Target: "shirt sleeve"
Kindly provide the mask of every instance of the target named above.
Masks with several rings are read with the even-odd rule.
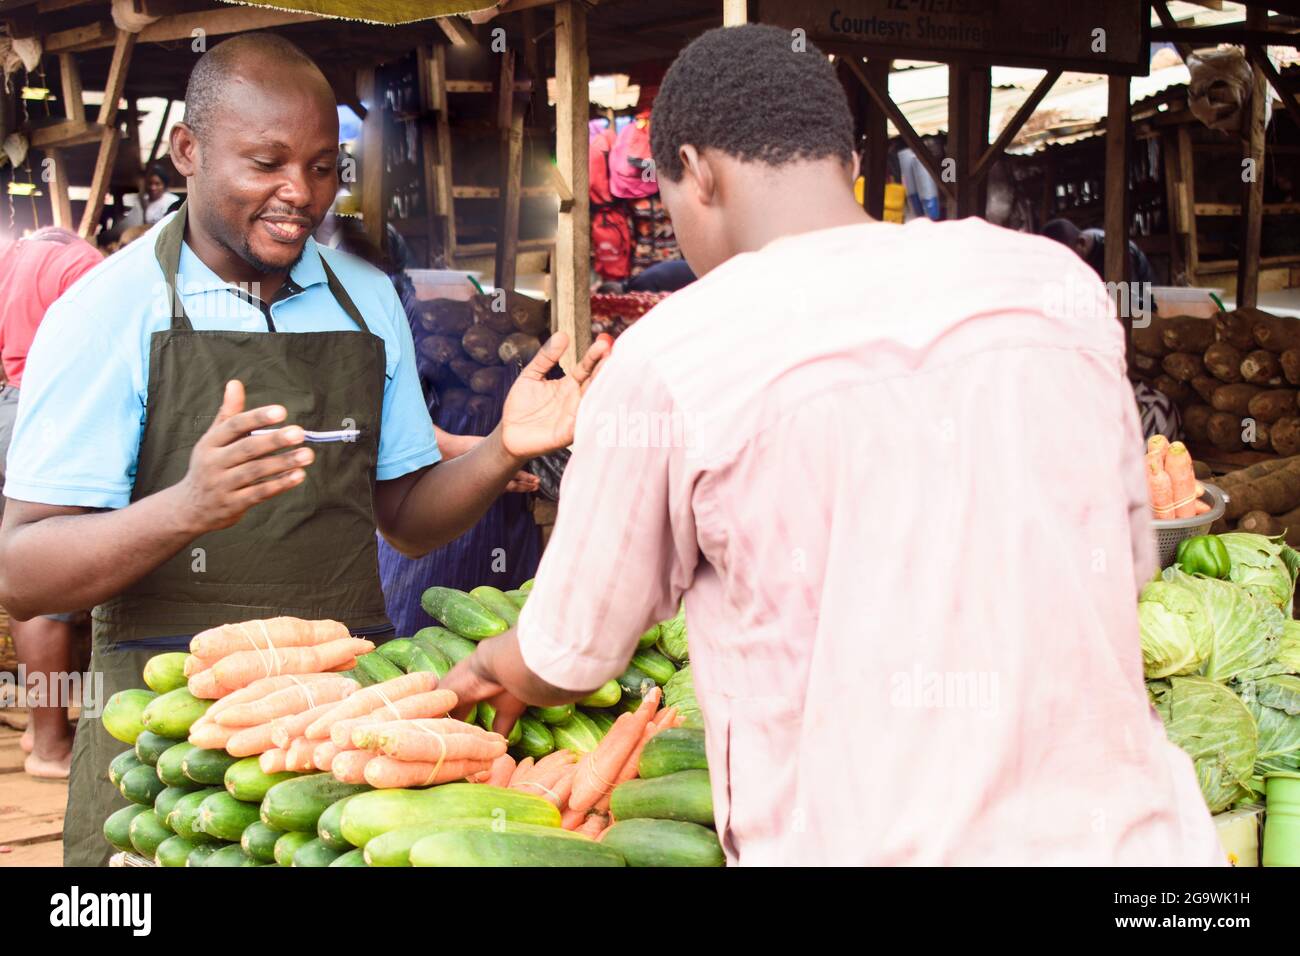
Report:
[[[391,368],[385,383],[376,480],[391,480],[436,463],[440,458],[432,421],[425,401],[416,366],[413,339],[407,316],[395,291],[390,286],[386,295],[388,332],[384,337],[386,349],[396,349],[396,363]]]
[[[8,455],[4,493],[7,498],[54,505],[109,509],[125,507],[130,501],[144,419],[143,355],[128,351],[139,339],[81,302],[64,297],[51,306],[38,329],[26,362],[14,434]]]
[[[553,686],[572,691],[591,690],[623,672],[641,634],[656,621],[670,618],[693,575],[698,551],[685,471],[685,440],[674,443],[656,439],[665,432],[656,424],[679,420],[666,387],[648,364],[621,352],[607,362],[581,403],[572,456],[563,476],[557,522],[518,625],[518,637],[523,660],[532,671]],[[668,435],[682,437],[684,428],[669,428]]]

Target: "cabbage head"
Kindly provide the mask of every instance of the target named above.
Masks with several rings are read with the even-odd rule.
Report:
[[[1271,538],[1257,534],[1234,532],[1217,536],[1227,549],[1231,563],[1228,580],[1243,587],[1255,597],[1281,609],[1290,617],[1295,583],[1295,555],[1281,537]]]
[[[1194,580],[1189,576],[1175,570],[1168,580],[1158,578],[1145,586],[1139,598],[1138,615],[1145,677],[1155,679],[1198,672],[1210,656],[1213,636],[1210,625],[1210,617],[1203,605],[1200,594],[1185,584]]]
[[[689,657],[688,648],[684,602],[680,607],[676,617],[660,624],[660,634],[657,645],[659,650],[676,664],[680,666]]]
[[[1256,721],[1259,735],[1258,752],[1255,764],[1255,774],[1300,772],[1300,677],[1293,675],[1279,675],[1241,683],[1238,688],[1243,702]]]
[[[1284,630],[1277,650],[1276,661],[1287,672],[1300,675],[1300,621],[1289,620],[1284,622]]]
[[[1211,812],[1218,813],[1244,797],[1248,791],[1258,752],[1259,732],[1251,712],[1239,697],[1223,684],[1203,677],[1172,677],[1167,681],[1153,682],[1150,686],[1156,706],[1170,740],[1189,754],[1192,759],[1202,794]]]

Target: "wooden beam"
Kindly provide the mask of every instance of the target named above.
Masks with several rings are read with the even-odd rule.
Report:
[[[987,190],[985,181],[974,173],[979,160],[989,144],[992,103],[991,67],[981,64],[971,66],[970,79],[971,100],[968,115],[971,128],[969,139],[969,154],[963,158],[962,169],[970,173],[972,180],[973,204],[972,215],[984,217],[987,207]]]
[[[1163,27],[1167,29],[1177,29],[1177,23],[1168,9],[1166,0],[1153,0],[1153,6]],[[1192,52],[1191,46],[1186,43],[1180,42],[1174,44],[1181,58],[1186,62]]]
[[[1116,289],[1123,289],[1128,278],[1129,262],[1128,246],[1129,216],[1127,173],[1129,130],[1130,80],[1127,76],[1109,76],[1108,81],[1108,99],[1104,195],[1104,229],[1105,235],[1104,280]],[[1126,317],[1121,316],[1126,336],[1126,351],[1131,369],[1132,355],[1132,314]],[[1115,297],[1118,301],[1125,293],[1119,292]]]
[[[42,149],[60,148],[101,142],[105,127],[98,123],[67,121],[61,121],[33,129],[30,135],[30,143],[33,148]]]
[[[863,169],[864,185],[863,206],[868,215],[877,220],[883,219],[888,153],[887,115],[871,97],[865,97],[866,110],[865,121],[866,156]],[[873,82],[887,88],[888,78],[892,61],[888,58],[874,57],[868,61],[866,72]]]
[[[127,137],[130,142],[130,149],[136,165],[143,171],[145,167],[145,155],[140,143],[139,118],[139,110],[137,98],[128,98],[125,128]]]
[[[65,116],[72,122],[85,122],[84,94],[79,69],[75,59],[71,53],[62,53],[58,55],[60,67],[61,86],[64,103]]]
[[[978,183],[973,174],[971,158],[975,150],[972,123],[973,77],[971,68],[949,63],[948,126],[947,150],[949,159],[956,162],[956,191],[955,218],[965,218],[976,214],[977,187]]]
[[[116,29],[111,19],[48,34],[44,39],[44,49],[46,53],[61,53],[84,49],[89,49],[112,45],[116,36]]]
[[[574,198],[572,191],[564,180],[557,166],[548,163],[547,167],[549,171],[552,187],[559,200],[561,212],[567,212],[572,209]]]
[[[1252,93],[1244,132],[1243,176],[1250,171],[1249,181],[1243,183],[1243,208],[1237,277],[1236,300],[1238,307],[1255,307],[1258,302],[1264,182],[1266,114],[1269,91],[1266,74],[1258,58],[1252,57]],[[1266,9],[1256,6],[1249,6],[1246,15],[1247,29],[1258,30],[1264,26],[1268,15]]]
[[[455,220],[452,169],[452,150],[450,124],[448,114],[446,68],[446,45],[437,44],[432,47],[429,78],[431,102],[435,112],[435,159],[425,162],[435,161],[434,177],[436,186],[434,199],[435,209],[442,223],[443,256],[447,268],[455,268],[458,240]]]
[[[417,48],[417,75],[419,102],[425,114],[418,120],[418,129],[420,138],[425,199],[425,222],[424,226],[428,249],[428,260],[422,264],[427,268],[435,268],[436,250],[441,238],[438,234],[437,189],[436,166],[437,147],[435,129],[436,106],[431,74],[432,62],[430,47],[426,42]]]
[[[516,282],[522,176],[522,168],[524,113],[515,96],[516,53],[512,48],[501,55],[498,89],[498,122],[501,134],[500,165],[500,198],[497,221],[497,238],[494,271],[494,284],[499,289],[513,290]]]
[[[572,370],[591,343],[590,294],[590,225],[588,151],[589,72],[586,7],[579,0],[562,0],[555,6],[557,130],[557,164],[561,175],[570,186],[574,199],[571,210],[560,213],[557,232],[555,307],[552,314],[556,329],[567,334],[569,343],[561,363],[567,371]]]
[[[378,87],[375,67],[367,67],[357,71],[358,96],[371,106],[363,123],[362,140],[361,189],[361,209],[367,236],[378,248],[383,249],[384,226],[383,111],[378,100]]]
[[[77,227],[73,223],[71,206],[68,189],[67,166],[63,151],[57,148],[46,151],[51,163],[52,176],[49,182],[53,223],[57,227],[73,230]]]
[[[978,180],[983,178],[997,157],[1001,155],[1017,135],[1062,74],[1061,70],[1051,70],[1046,74],[999,134],[994,143],[987,147],[973,169],[972,173]]]
[[[460,17],[454,15],[437,17],[435,21],[445,34],[452,45],[460,47],[476,46],[477,40],[469,23]]]
[[[1300,122],[1300,94],[1295,86],[1289,86],[1268,57],[1266,48],[1258,46],[1248,46],[1247,53],[1253,64],[1262,71],[1272,89],[1288,111],[1296,111],[1296,119]]]
[[[136,43],[137,35],[125,30],[118,30],[102,102],[98,114],[98,124],[105,126],[114,126],[133,50]]]
[[[168,99],[163,109],[158,130],[145,163],[146,167],[154,163],[158,156],[162,141],[166,138],[171,110],[173,105],[173,99]]]
[[[44,14],[55,12],[79,6],[85,6],[98,0],[40,0],[35,5],[37,13]]]
[[[844,60],[878,106],[883,109],[903,139],[930,173],[940,191],[952,202],[956,202],[956,193],[951,183],[944,180],[939,166],[903,113],[888,95],[887,84],[877,84],[869,76],[857,57],[847,56]]]
[[[1168,281],[1170,285],[1178,285],[1185,266],[1186,223],[1183,218],[1179,194],[1180,171],[1177,152],[1178,147],[1176,134],[1166,129],[1159,135],[1165,188],[1166,216],[1169,239],[1170,260]]]
[[[748,21],[748,5],[747,0],[723,0],[723,26],[730,26],[745,25]]]
[[[1198,274],[1200,270],[1198,225],[1195,213],[1195,154],[1188,124],[1184,123],[1176,128],[1180,174],[1179,179],[1179,212],[1186,234],[1186,254],[1185,263],[1188,284],[1194,286],[1199,284]]]
[[[81,237],[89,240],[94,236],[103,207],[121,137],[119,130],[115,126],[104,129],[91,181],[89,196],[84,209],[79,231]]]
[[[140,42],[153,43],[191,39],[199,29],[207,37],[259,30],[291,24],[315,22],[324,18],[317,15],[243,6],[231,6],[164,17],[144,27],[137,35]],[[103,48],[114,45],[116,30],[112,21],[108,20],[51,34],[46,39],[46,53],[52,53]]]
[[[1266,29],[1260,28],[1243,29],[1238,25],[1227,24],[1213,27],[1179,28],[1152,27],[1150,31],[1151,42],[1187,43],[1196,48],[1214,47],[1220,44],[1293,46],[1300,40],[1299,31],[1293,28]]]

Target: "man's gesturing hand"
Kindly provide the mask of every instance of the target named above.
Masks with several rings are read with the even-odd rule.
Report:
[[[193,447],[187,473],[177,487],[181,492],[181,519],[196,535],[233,526],[251,507],[300,484],[305,478],[304,468],[314,459],[312,450],[299,447],[304,439],[303,429],[293,424],[262,435],[250,435],[255,430],[281,423],[287,414],[283,406],[272,405],[244,411],[245,391],[241,381],[229,381],[226,386],[222,404],[211,426]]]
[[[558,362],[568,343],[568,336],[558,332],[551,335],[541,350],[524,369],[506,396],[501,421],[502,445],[509,454],[519,459],[529,459],[567,446],[572,443],[579,401],[603,360],[609,353],[613,341],[607,336],[600,336],[569,374],[560,379],[547,379],[546,375]]]

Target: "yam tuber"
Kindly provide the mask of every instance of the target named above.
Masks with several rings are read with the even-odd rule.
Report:
[[[1259,393],[1250,398],[1248,405],[1248,415],[1260,422],[1270,423],[1284,417],[1297,415],[1297,392],[1293,389],[1270,389]]]
[[[1207,404],[1212,401],[1213,392],[1223,383],[1218,379],[1209,375],[1201,375],[1192,379],[1189,384],[1201,401]]]
[[[489,329],[502,338],[516,330],[510,318],[510,303],[513,293],[506,291],[498,291],[494,293],[472,297],[471,306],[474,322]]]
[[[1180,352],[1201,354],[1215,341],[1215,323],[1206,319],[1183,316],[1166,319],[1162,324],[1162,336],[1165,346],[1173,352]]]
[[[1245,312],[1249,311],[1256,316],[1253,332],[1256,342],[1260,348],[1279,354],[1288,349],[1300,348],[1300,320],[1288,317],[1275,316],[1256,310],[1238,310]]]
[[[1244,384],[1223,385],[1216,389],[1212,397],[1211,404],[1216,411],[1223,412],[1229,412],[1239,417],[1243,417],[1249,414],[1249,401],[1262,391],[1259,386]]]
[[[1219,313],[1215,319],[1215,331],[1217,340],[1243,352],[1250,351],[1256,347],[1253,329],[1257,318],[1248,312],[1235,310]]]
[[[1261,511],[1270,514],[1280,514],[1300,506],[1300,459],[1288,459],[1260,463],[1271,467],[1263,468],[1258,465],[1226,474],[1215,483],[1228,495],[1225,516],[1232,521],[1252,511]],[[1283,422],[1276,422],[1269,430],[1275,444],[1277,427]],[[1289,420],[1300,424],[1300,417]]]
[[[1274,353],[1261,349],[1249,353],[1243,358],[1241,366],[1241,374],[1244,381],[1257,385],[1281,384],[1281,368],[1278,357]]]
[[[1152,380],[1151,385],[1170,399],[1177,405],[1181,406],[1191,403],[1197,395],[1186,382],[1177,380],[1163,373]]]
[[[1132,339],[1135,353],[1155,359],[1163,358],[1170,350],[1163,342],[1163,319],[1155,318],[1148,324],[1140,328],[1134,327],[1132,334]]]
[[[1181,382],[1190,382],[1193,378],[1205,374],[1205,366],[1200,355],[1178,352],[1166,356],[1162,361],[1161,365],[1164,373]]]
[[[483,324],[477,322],[464,333],[461,343],[466,353],[475,361],[484,366],[500,365],[499,349],[503,339],[503,335]]]
[[[526,333],[516,332],[507,336],[503,341],[498,351],[499,356],[503,364],[509,365],[514,364],[525,365],[532,361],[541,348],[541,343],[537,337]],[[1153,367],[1159,363],[1147,356],[1142,356],[1153,363]]]
[[[1282,352],[1279,357],[1279,362],[1284,379],[1291,385],[1300,385],[1300,348],[1295,349],[1288,349]]]
[[[1245,514],[1238,523],[1237,530],[1251,533],[1260,534],[1271,537],[1282,533],[1282,528],[1274,518],[1265,511],[1252,511]]]
[[[1202,359],[1208,373],[1219,381],[1230,384],[1242,381],[1242,363],[1244,356],[1240,350],[1225,342],[1216,342],[1207,348]]]
[[[1182,409],[1183,428],[1189,438],[1199,443],[1208,441],[1208,421],[1214,413],[1214,409],[1207,405],[1189,405]]]
[[[1271,437],[1274,450],[1280,455],[1289,456],[1300,454],[1300,417],[1284,417],[1273,423],[1271,430]]]
[[[489,368],[482,368],[476,371],[471,377],[470,388],[479,395],[494,396],[504,389],[506,378],[506,369],[499,365]]]
[[[1226,451],[1241,451],[1246,446],[1242,436],[1242,427],[1241,416],[1232,412],[1218,411],[1210,416],[1207,425],[1207,433],[1209,440],[1216,448]]]

